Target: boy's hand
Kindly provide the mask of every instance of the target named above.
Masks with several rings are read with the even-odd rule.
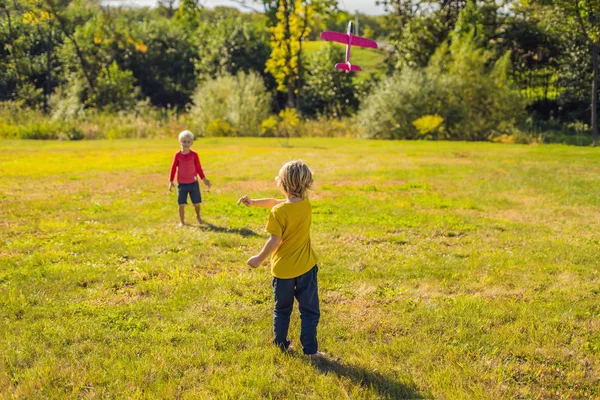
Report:
[[[252,201],[250,197],[246,196],[242,196],[237,202],[236,205],[240,205],[242,203],[248,207],[252,205]]]
[[[256,268],[260,266],[262,262],[262,260],[257,256],[252,256],[254,257],[249,258],[247,262],[247,265],[251,266],[252,268]]]
[[[203,180],[204,184],[208,187],[206,188],[210,188],[211,186],[211,184],[209,180],[205,178]]]
[[[172,191],[172,189],[174,186],[173,182],[170,182],[169,185],[169,189],[167,190]]]

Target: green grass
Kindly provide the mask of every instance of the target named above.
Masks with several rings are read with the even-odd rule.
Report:
[[[72,142],[2,141],[0,149],[0,398],[308,398],[313,399],[438,398],[443,399],[600,398],[600,154],[597,149],[557,145],[530,146],[477,143],[360,141],[345,139],[292,139],[285,148],[275,139],[200,139],[193,144],[214,187],[204,194],[203,215],[208,225],[177,228],[176,194],[167,192],[168,170],[177,139]],[[282,354],[271,345],[272,297],[268,267],[251,270],[244,261],[265,243],[267,210],[234,206],[240,195],[277,196],[273,178],[284,161],[300,157],[314,169],[316,182],[313,195],[313,243],[320,256],[319,280],[322,314],[319,332],[320,348],[331,356],[327,362],[313,365],[297,353]],[[292,341],[299,347],[299,321],[295,309],[290,330]]]
[[[385,51],[381,49],[372,49],[353,46],[351,49],[351,63],[362,67],[362,72],[354,74],[354,77],[359,80],[361,79],[365,79],[371,74],[383,74],[385,70]],[[322,41],[307,41],[303,43],[303,48],[307,55],[317,51],[324,46],[333,45],[345,49],[345,45],[339,43]],[[344,58],[336,61],[337,62],[344,62]]]

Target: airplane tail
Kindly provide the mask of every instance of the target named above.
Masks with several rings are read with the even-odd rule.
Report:
[[[361,68],[357,65],[350,65],[349,67],[348,63],[337,63],[335,66],[336,69],[344,70],[349,72],[350,71],[361,71]]]

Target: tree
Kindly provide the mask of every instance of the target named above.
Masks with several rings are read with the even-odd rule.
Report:
[[[239,70],[247,72],[254,70],[265,77],[264,67],[270,53],[268,33],[263,29],[259,29],[246,22],[239,16],[228,18],[219,17],[214,20],[203,22],[191,39],[197,49],[197,58],[195,62],[196,72],[200,79],[211,79],[224,74],[235,75]]]
[[[31,5],[32,12],[46,13],[57,22],[57,27],[72,45],[79,63],[80,69],[86,80],[89,86],[90,91],[95,94],[96,90],[95,83],[95,76],[90,67],[88,60],[81,47],[76,37],[76,33],[77,27],[82,25],[94,17],[94,13],[89,9],[84,6],[78,7],[70,7],[74,0],[42,0],[38,7],[33,1]]]
[[[598,146],[599,135],[598,118],[598,91],[600,67],[599,63],[600,41],[600,0],[586,0],[582,1],[570,0],[555,0],[550,3],[556,13],[564,17],[555,22],[564,24],[569,31],[573,31],[577,33],[575,40],[580,39],[587,45],[592,62],[591,124],[593,135],[593,145]]]
[[[18,34],[15,30],[13,18],[12,14],[16,12],[7,2],[3,1],[0,4],[1,25],[7,27],[1,31],[1,42],[6,44],[0,50],[2,64],[0,69],[2,88],[3,97],[14,91],[21,80],[21,76],[16,48],[15,44]]]
[[[182,24],[188,26],[192,30],[196,29],[199,25],[200,15],[203,7],[201,5],[198,0],[181,0],[179,8],[174,18]],[[168,4],[167,13],[169,17],[172,15],[172,4]],[[167,0],[168,2],[173,1],[171,0]]]
[[[97,78],[97,91],[90,99],[90,103],[97,108],[110,112],[117,112],[131,109],[135,105],[136,97],[136,92],[134,89],[134,79],[131,71],[124,71],[120,69],[116,62],[113,61],[107,68],[103,68]]]
[[[538,108],[537,103],[546,108],[543,113],[550,113],[549,101],[557,102],[558,92],[556,83],[563,54],[559,37],[545,22],[536,11],[526,8],[519,8],[507,19],[502,32],[497,41],[498,49],[511,52],[512,64],[512,76],[534,108]]]
[[[382,82],[362,104],[358,116],[358,121],[369,137],[395,139],[412,139],[423,138],[465,140],[487,140],[504,133],[510,133],[519,121],[525,106],[507,75],[510,54],[506,53],[495,62],[493,52],[477,46],[472,33],[464,35],[454,35],[450,44],[445,43],[437,49],[427,68],[421,69],[405,68]]]
[[[300,0],[281,0],[276,14],[277,22],[274,26],[270,28],[272,36],[271,44],[272,50],[271,55],[266,64],[266,71],[273,75],[277,83],[277,90],[283,92],[287,92],[287,107],[297,107],[295,96],[297,93],[297,82],[299,82],[300,70],[301,44],[303,39],[310,29],[306,22],[311,12],[306,4],[304,6]]]
[[[309,34],[311,30],[310,26],[314,23],[314,18],[316,14],[325,15],[336,9],[337,2],[333,0],[280,0],[276,2],[268,0],[262,0],[266,15],[270,18],[271,44],[272,50],[271,55],[266,64],[266,71],[273,75],[277,83],[277,89],[282,92],[287,92],[287,107],[300,108],[300,85],[303,72],[302,65],[302,42]]]
[[[222,75],[213,80],[207,80],[200,83],[193,96],[193,104],[190,108],[190,114],[194,130],[198,131],[205,136],[253,136],[258,134],[261,122],[269,116],[271,99],[270,94],[266,93],[262,78],[254,71],[247,74],[240,70],[236,75]]]
[[[461,11],[466,6],[466,0],[383,0],[379,2],[389,13],[386,20],[386,27],[389,32],[389,40],[394,48],[393,58],[388,62],[392,69],[401,69],[405,67],[424,67],[439,45],[448,40],[450,33],[455,29],[455,25]]]
[[[308,67],[307,72],[304,76],[303,90],[305,95],[301,108],[305,114],[310,115],[320,114],[328,116],[339,117],[352,114],[358,106],[358,101],[352,79],[350,74],[341,73],[332,67],[335,61],[344,57],[344,52],[340,47],[329,44],[312,55],[308,60]]]
[[[86,106],[111,111],[118,109],[123,110],[132,108],[139,93],[132,88],[135,80],[129,68],[128,60],[135,57],[137,53],[144,53],[148,50],[146,45],[134,37],[127,21],[122,15],[121,9],[93,9],[92,16],[83,23],[76,26],[70,35],[71,39],[64,44],[59,51],[62,57],[64,74],[69,75],[82,74],[87,84],[82,90],[80,97]]]
[[[194,66],[195,61],[198,56],[198,50],[191,40],[192,33],[184,26],[175,21],[164,18],[156,18],[143,21],[135,25],[137,30],[131,33],[135,39],[130,52],[121,51],[118,60],[123,69],[131,70],[133,75],[141,89],[143,96],[150,98],[152,104],[163,107],[175,106],[183,107],[190,102],[192,94],[197,84]],[[137,43],[140,50],[136,50],[135,43]]]
[[[5,43],[0,50],[0,99],[18,99],[24,101],[26,105],[34,107],[42,106],[46,111],[48,107],[48,97],[57,84],[56,72],[58,62],[54,49],[61,41],[54,31],[55,21],[51,14],[39,8],[36,4],[25,1],[14,0],[10,2],[0,1],[0,43]]]

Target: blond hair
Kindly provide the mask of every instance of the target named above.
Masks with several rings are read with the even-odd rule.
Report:
[[[192,132],[188,130],[181,131],[178,137],[179,142],[181,142],[184,138],[188,138],[192,140],[194,140],[194,136]]]
[[[284,190],[287,195],[291,195],[302,199],[307,197],[307,191],[311,188],[313,181],[312,172],[304,162],[300,160],[294,160],[286,163],[282,166],[276,179],[277,184]]]

